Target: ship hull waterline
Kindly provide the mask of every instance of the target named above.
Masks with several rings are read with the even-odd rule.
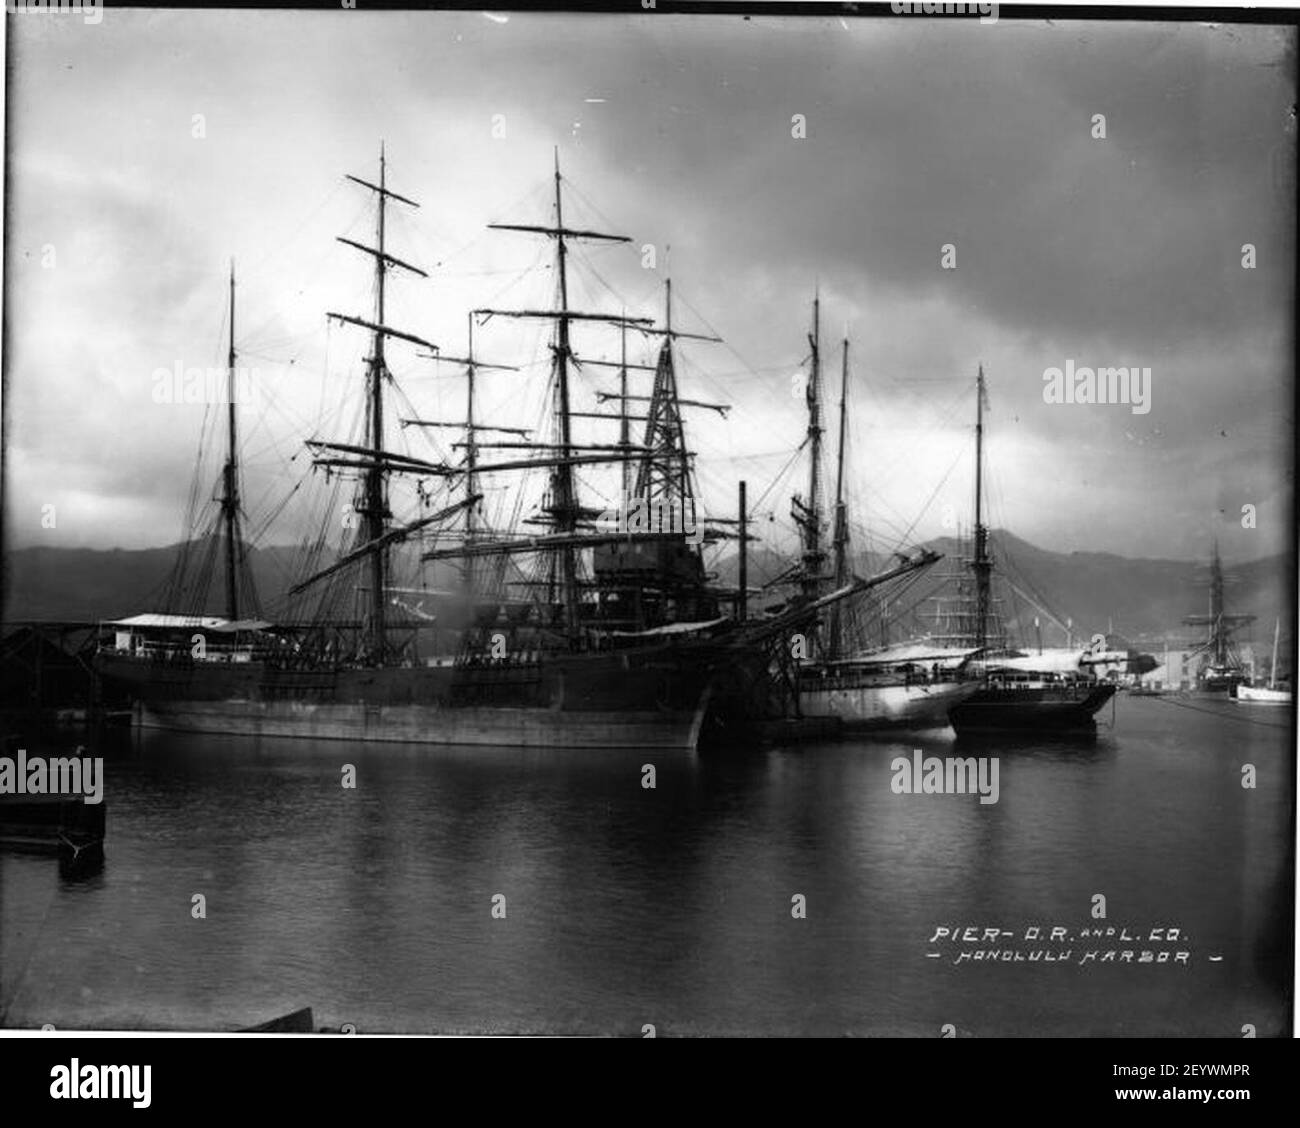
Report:
[[[560,710],[519,708],[442,708],[434,706],[367,706],[363,704],[314,705],[250,702],[197,702],[140,704],[136,706],[133,722],[138,728],[184,733],[403,744],[513,747],[526,748],[627,748],[695,750],[705,710],[644,713],[570,713]]]
[[[120,655],[100,656],[99,673],[106,683],[131,698],[133,723],[139,728],[181,732],[407,744],[499,746],[533,748],[631,748],[695,750],[711,709],[727,710],[710,671],[702,665],[606,654],[595,659],[581,657],[533,666],[431,667],[336,671],[272,670],[255,663],[178,664],[151,662]]]
[[[807,716],[839,718],[845,732],[943,728],[949,725],[948,710],[979,689],[975,684],[954,681],[928,684],[800,687],[800,711]]]
[[[1096,731],[1095,715],[1115,694],[1116,686],[1103,684],[1080,692],[1063,691],[1052,689],[982,689],[950,709],[949,720],[957,735],[998,732],[1091,733]]]

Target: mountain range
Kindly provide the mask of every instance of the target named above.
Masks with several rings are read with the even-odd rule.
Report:
[[[1208,611],[1210,545],[1204,560],[1186,561],[1129,558],[1109,553],[1059,553],[1036,546],[1006,532],[991,533],[995,565],[994,594],[1003,617],[1020,636],[1032,640],[1034,616],[1039,617],[1046,645],[1062,645],[1067,618],[1076,639],[1104,631],[1134,644],[1201,637],[1204,628],[1182,626],[1183,617]],[[4,620],[100,620],[160,609],[167,579],[182,545],[140,550],[30,547],[7,554],[4,570]],[[1293,560],[1280,555],[1225,567],[1225,601],[1228,613],[1256,615],[1255,639],[1270,637],[1275,616],[1292,623]],[[895,637],[927,630],[924,612],[935,608],[933,597],[947,588],[970,547],[943,537],[925,546],[946,557],[912,586],[893,611]],[[293,547],[248,548],[249,564],[264,607],[274,610],[294,578],[301,551]],[[758,545],[750,550],[749,571],[751,587],[784,571],[789,561]],[[854,572],[865,576],[890,565],[885,558],[860,553],[851,560]],[[431,587],[454,586],[454,575],[448,566],[434,565],[426,575]],[[720,582],[735,584],[738,558],[732,553],[715,566]],[[213,585],[210,613],[220,614],[220,582]],[[781,598],[774,592],[768,599],[755,596],[750,605],[758,607]]]

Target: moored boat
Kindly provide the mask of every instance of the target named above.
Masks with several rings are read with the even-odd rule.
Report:
[[[825,637],[817,640],[818,655],[795,668],[795,689],[801,715],[836,720],[845,734],[866,729],[923,729],[947,726],[947,709],[976,688],[961,678],[960,669],[973,650],[938,653],[928,646],[867,650],[845,619],[854,607],[849,603],[831,607]],[[813,330],[809,336],[810,368],[806,396],[809,414],[806,442],[811,460],[807,500],[796,497],[792,513],[803,539],[801,565],[795,574],[807,599],[829,587],[842,588],[849,579],[849,527],[845,456],[850,342],[843,340],[835,504],[830,575],[822,575],[826,559],[822,539],[820,464],[821,439],[820,299],[813,300]],[[939,557],[922,553],[915,561],[923,566]],[[913,561],[899,553],[905,564]]]
[[[1275,621],[1275,627],[1269,684],[1264,686],[1239,685],[1234,698],[1240,704],[1274,706],[1290,706],[1294,700],[1292,688],[1278,685],[1280,679],[1277,676],[1280,629],[1280,618]]]
[[[1039,731],[1063,733],[1096,731],[1095,715],[1115,694],[1117,686],[1086,675],[1073,675],[1047,671],[999,671],[990,674],[987,683],[950,710],[949,719],[955,731],[960,735],[976,732]]]
[[[979,688],[949,709],[949,721],[958,736],[994,732],[1092,733],[1096,729],[1095,714],[1114,696],[1117,686],[1097,678],[1085,661],[1086,652],[1070,650],[1033,654],[1007,647],[993,629],[991,585],[993,562],[988,546],[988,530],[982,519],[983,412],[985,401],[985,380],[982,365],[977,376],[976,456],[974,550],[970,565],[974,581],[974,604],[963,620],[974,624],[972,641],[979,651]]]
[[[1202,661],[1196,677],[1196,689],[1202,693],[1237,697],[1240,688],[1249,684],[1250,677],[1236,644],[1235,631],[1253,622],[1255,617],[1248,614],[1228,614],[1225,603],[1225,578],[1216,541],[1211,562],[1207,615],[1187,615],[1182,622],[1187,625],[1207,627],[1207,638],[1197,649]]]
[[[949,710],[979,690],[977,683],[952,679],[933,679],[925,673],[905,674],[849,659],[801,670],[799,690],[802,711],[807,715],[837,717],[847,731],[875,729],[921,730],[949,725]]]

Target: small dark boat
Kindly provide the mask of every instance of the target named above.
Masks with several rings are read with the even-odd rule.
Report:
[[[240,1033],[315,1033],[312,1008],[306,1007],[257,1025],[236,1031]]]
[[[958,734],[981,731],[989,732],[1040,731],[1054,733],[1095,732],[1095,715],[1116,693],[1116,686],[1109,682],[1049,674],[1020,674],[990,678],[989,684],[949,710],[950,723]]]

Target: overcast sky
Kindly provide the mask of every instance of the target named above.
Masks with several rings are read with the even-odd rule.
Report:
[[[460,354],[470,307],[549,304],[554,284],[544,239],[486,231],[489,221],[548,222],[554,146],[567,182],[566,221],[634,237],[633,245],[575,247],[572,306],[658,315],[666,275],[673,275],[676,327],[722,335],[726,344],[681,343],[682,394],[735,406],[727,422],[697,411],[690,416],[707,509],[729,515],[739,475],[763,508],[784,517],[804,471],[762,496],[801,439],[806,417],[791,380],[805,357],[813,291],[821,290],[827,400],[837,399],[840,337],[851,337],[851,485],[858,520],[885,543],[936,536],[970,520],[975,368],[986,366],[992,523],[1049,549],[1202,558],[1217,535],[1227,558],[1256,558],[1287,546],[1293,484],[1295,31],[1241,26],[978,22],[968,20],[450,14],[106,12],[100,25],[45,14],[9,18],[5,511],[10,545],[140,547],[178,540],[204,409],[154,403],[156,368],[222,366],[226,263],[239,261],[238,346],[264,397],[247,425],[247,503],[256,525],[305,470],[302,437],[344,438],[356,421],[365,334],[325,324],[326,309],[371,316],[366,258],[333,239],[372,240],[372,201],[342,174],[374,178],[383,137],[392,187],[423,206],[391,209],[389,251],[430,271],[428,282],[393,274],[388,320]],[[532,367],[483,378],[482,413],[532,427],[543,407],[544,328],[496,320],[475,331],[483,359]],[[1151,410],[1044,403],[1044,370],[1065,364],[1151,368]],[[463,384],[394,343],[391,367],[420,415],[460,418]],[[575,349],[592,357],[616,355],[612,333],[575,328]],[[589,411],[611,374],[589,368],[577,378],[576,406]],[[285,543],[300,534],[290,508],[265,539]],[[430,457],[424,435],[411,429],[391,444]],[[609,424],[582,427],[586,441],[612,441]],[[1256,529],[1241,528],[1242,505],[1257,506]],[[45,504],[56,505],[57,528],[40,527]],[[1242,269],[1245,243],[1254,244],[1256,268]]]

